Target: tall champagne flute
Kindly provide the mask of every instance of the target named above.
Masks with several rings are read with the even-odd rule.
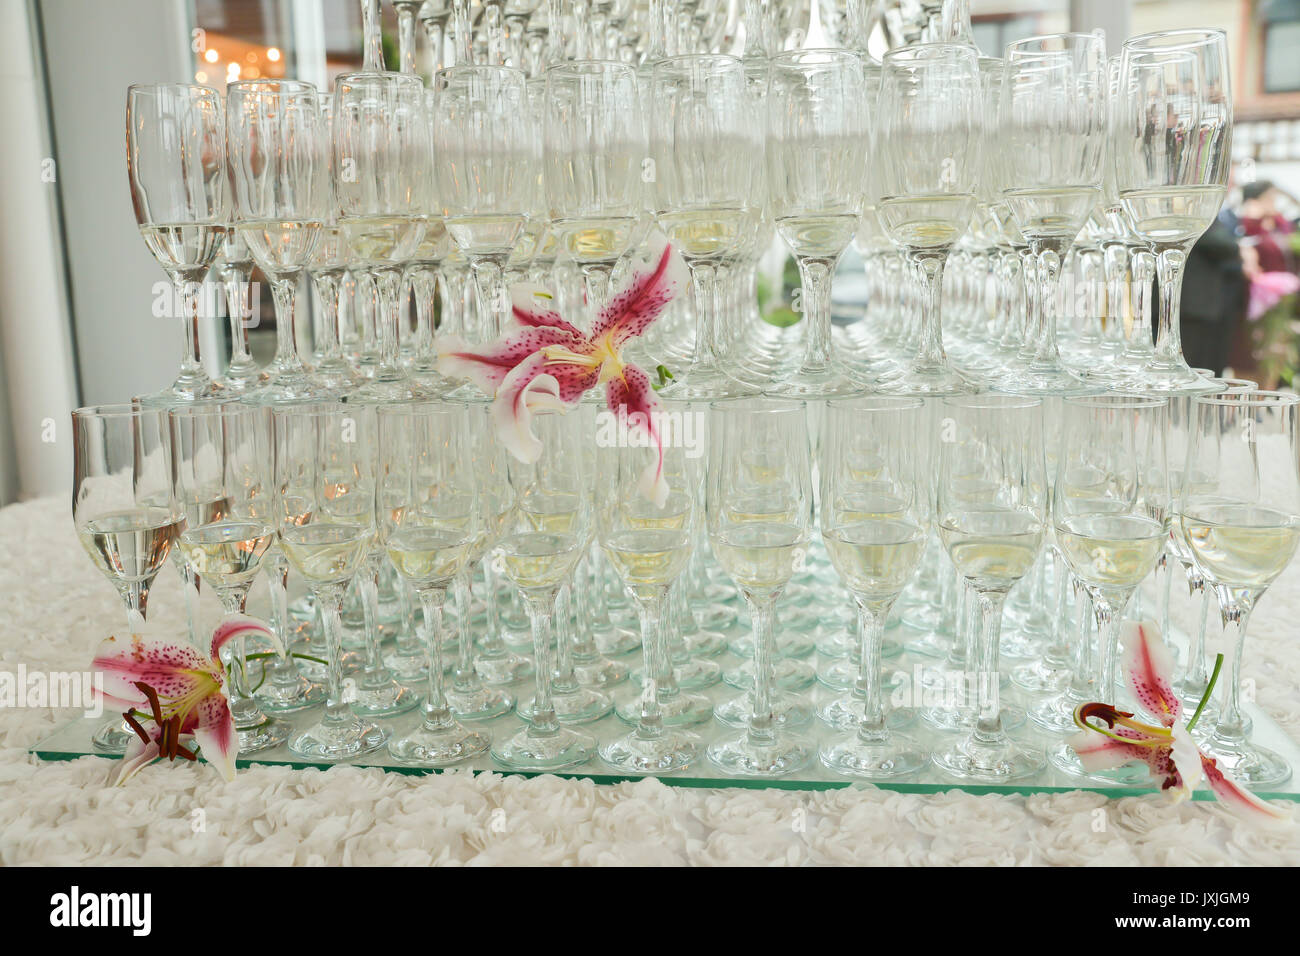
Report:
[[[864,155],[868,146],[870,105],[864,106],[868,91],[860,57],[848,51],[810,50],[780,54],[769,61],[767,105],[767,194],[776,229],[797,259],[802,292],[804,351],[801,365],[780,391],[791,396],[822,397],[858,390],[831,349],[831,283],[837,264],[859,228],[866,185]]]
[[[175,467],[175,495],[187,518],[177,547],[193,572],[216,592],[226,615],[244,615],[248,593],[277,532],[268,418],[264,410],[233,401],[212,401],[173,407],[170,420]],[[287,723],[264,716],[250,687],[246,639],[241,636],[230,650],[230,707],[242,754],[275,747],[287,740],[292,728]]]
[[[392,73],[351,73],[337,78],[333,102],[333,145],[339,232],[355,263],[373,278],[379,299],[378,332],[380,363],[368,380],[351,397],[366,403],[404,401],[417,396],[410,374],[399,362],[399,331],[404,273],[424,238],[430,198],[432,152],[425,89],[418,76]]]
[[[513,249],[522,236],[536,193],[541,158],[534,125],[531,121],[524,73],[507,67],[465,65],[445,70],[436,75],[433,128],[434,148],[437,156],[438,198],[446,213],[446,228],[457,248],[471,262],[480,313],[479,339],[490,342],[503,332],[509,313],[509,297],[504,282],[504,269]]]
[[[449,586],[470,560],[471,550],[483,531],[476,479],[470,455],[466,408],[456,403],[432,402],[386,406],[378,409],[380,537],[397,571],[417,591],[425,619],[425,637],[428,654],[428,688],[421,725],[389,745],[390,753],[400,762],[438,767],[483,753],[490,745],[490,734],[466,729],[456,721],[444,689],[442,610]]]
[[[1119,115],[1112,138],[1116,186],[1133,231],[1155,253],[1160,292],[1160,311],[1155,355],[1131,374],[1135,387],[1166,391],[1212,391],[1214,386],[1188,366],[1182,354],[1179,323],[1182,276],[1191,247],[1216,219],[1225,195],[1231,162],[1232,101],[1226,35],[1218,30],[1176,30],[1133,37],[1123,45],[1118,94]]]
[[[156,398],[166,403],[199,399],[213,395],[213,383],[198,358],[198,325],[200,310],[200,285],[217,257],[228,232],[225,163],[225,115],[220,94],[207,87],[182,84],[150,84],[129,86],[127,98],[127,166],[135,217],[147,247],[172,280],[175,300],[184,323],[185,349],[178,378]]]
[[[247,400],[264,404],[326,398],[329,394],[310,376],[299,355],[295,330],[297,286],[315,251],[329,211],[329,184],[328,133],[314,85],[296,80],[247,80],[230,84],[227,89],[228,158],[234,190],[235,228],[271,284],[276,314],[277,352],[268,368],[269,382],[247,395]]]
[[[637,610],[641,631],[644,670],[635,730],[600,746],[600,757],[609,765],[628,772],[672,772],[697,761],[703,743],[698,736],[680,727],[684,719],[697,720],[712,713],[706,700],[681,693],[675,682],[668,640],[666,612],[669,591],[684,569],[693,549],[695,530],[701,520],[698,490],[702,469],[689,458],[680,427],[673,432],[672,417],[691,413],[688,406],[665,405],[654,425],[664,443],[661,462],[654,443],[630,441],[631,433],[622,433],[612,446],[598,449],[597,522],[599,542]],[[659,501],[647,479],[660,469],[666,487]],[[614,428],[628,426],[620,419]],[[616,416],[612,410],[600,414]]]
[[[775,646],[775,604],[796,570],[806,559],[811,530],[813,503],[810,450],[806,406],[797,400],[748,399],[712,404],[705,512],[713,554],[740,590],[748,607],[753,626],[754,670],[753,709],[746,732],[714,743],[707,750],[709,760],[728,774],[769,777],[791,773],[807,765],[817,753],[809,739],[779,729],[773,713]]]
[[[1055,542],[1071,571],[1084,585],[1092,604],[1099,635],[1091,700],[1114,701],[1118,666],[1118,634],[1125,610],[1141,582],[1152,572],[1168,537],[1171,499],[1167,456],[1168,402],[1162,397],[1111,394],[1065,398],[1052,513]],[[1052,763],[1070,773],[1082,773],[1081,765],[1068,745],[1060,744],[1050,752]]]
[[[1240,782],[1252,787],[1276,785],[1290,778],[1292,771],[1285,758],[1250,741],[1252,722],[1242,709],[1241,662],[1249,616],[1261,597],[1291,561],[1300,538],[1300,398],[1293,394],[1260,391],[1197,397],[1183,483],[1176,502],[1177,530],[1195,565],[1215,591],[1233,657],[1219,717],[1207,742],[1209,751]]]
[[[73,519],[80,542],[93,563],[117,589],[126,609],[128,626],[133,633],[144,626],[150,584],[165,563],[186,518],[176,500],[172,480],[174,472],[168,414],[165,408],[149,408],[134,404],[81,407],[72,413],[74,452]],[[103,724],[92,738],[96,749],[122,753],[132,734],[119,720]]]
[[[988,781],[1013,780],[1036,772],[1045,763],[1040,752],[1022,747],[1006,735],[999,706],[999,646],[1003,608],[1008,591],[1034,566],[1041,549],[1046,522],[1048,486],[1046,476],[1040,399],[992,395],[944,399],[940,408],[936,522],[941,540],[959,575],[974,591],[978,606],[978,639],[974,642],[975,660],[966,662],[967,673],[975,677],[975,725],[968,737],[931,756],[936,766],[958,778]]]
[[[898,376],[889,378],[881,387],[887,391],[919,395],[944,395],[975,391],[974,380],[951,365],[943,347],[941,320],[943,272],[950,251],[967,229],[975,211],[982,139],[982,90],[977,53],[972,47],[952,44],[923,44],[890,51],[885,55],[876,123],[876,141],[880,150],[876,180],[878,218],[889,238],[905,253],[922,294],[919,345]]]
[[[629,64],[592,59],[559,64],[546,71],[541,123],[544,134],[544,179],[551,226],[560,244],[583,272],[588,310],[596,316],[607,298],[611,272],[630,247],[642,204],[642,179],[646,154],[645,130],[640,113],[636,72]]]
[[[571,580],[576,565],[590,543],[592,515],[587,457],[581,445],[586,436],[578,413],[543,413],[532,418],[532,427],[542,446],[541,456],[534,463],[510,462],[510,478],[517,504],[512,527],[507,529],[491,552],[493,563],[521,593],[528,611],[534,644],[536,690],[528,726],[507,740],[494,744],[492,758],[506,767],[518,770],[552,771],[582,765],[596,753],[596,738],[560,723],[552,699],[552,672],[554,667],[556,602],[562,587]]]
[[[691,269],[695,326],[692,356],[688,367],[671,369],[674,378],[664,394],[678,399],[707,399],[753,392],[754,388],[728,379],[720,355],[723,316],[720,309],[722,260],[738,250],[757,213],[754,194],[761,183],[762,128],[751,114],[745,67],[740,59],[723,55],[688,55],[668,58],[654,64],[649,99],[650,163],[645,170],[653,179],[655,219]]]
[[[1087,391],[1087,387],[1061,364],[1057,335],[1060,272],[1075,239],[1099,202],[1106,143],[1108,88],[1104,37],[1091,33],[1033,37],[1010,44],[1006,49],[996,129],[996,158],[987,165],[997,179],[1002,198],[1035,259],[1037,282],[1033,300],[1037,312],[1028,317],[1023,366],[1012,369],[999,384],[1004,389],[1029,394]]]
[[[281,549],[311,590],[325,635],[327,650],[327,697],[322,719],[289,739],[289,750],[304,758],[330,763],[379,749],[389,737],[388,731],[354,714],[344,696],[342,673],[342,603],[351,581],[362,567],[375,536],[376,502],[372,427],[360,410],[334,402],[282,404],[272,406],[278,539]]]
[[[857,605],[860,654],[858,679],[851,692],[824,706],[818,716],[833,727],[852,732],[822,746],[821,761],[835,772],[867,778],[886,778],[912,772],[928,764],[928,755],[910,739],[890,731],[880,683],[884,628],[892,606],[919,567],[928,536],[931,484],[917,440],[927,432],[924,401],[916,398],[882,396],[831,401],[827,406],[820,460],[821,501],[819,526],[829,559]]]

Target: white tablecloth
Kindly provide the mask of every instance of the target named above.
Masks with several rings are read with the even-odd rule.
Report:
[[[859,787],[823,792],[671,788],[653,780],[609,786],[571,780],[460,773],[416,777],[368,769],[296,770],[274,766],[244,770],[228,785],[205,765],[157,764],[117,790],[102,787],[108,764],[97,757],[44,765],[24,750],[76,715],[74,711],[0,708],[0,864],[648,864],[1212,864],[1300,864],[1300,826],[1261,827],[1237,821],[1214,804],[1199,803],[1170,807],[1162,796],[1110,799],[1088,792],[1023,796],[975,796],[958,791],[922,796]],[[76,543],[65,497],[0,508],[0,670],[84,670],[99,639],[123,627],[122,605]],[[1298,562],[1272,587],[1252,621],[1246,668],[1260,704],[1294,736],[1300,733],[1300,566]],[[178,622],[184,618],[176,574],[167,571],[151,596],[150,622]]]

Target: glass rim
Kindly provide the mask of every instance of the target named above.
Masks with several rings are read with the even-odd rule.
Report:
[[[164,82],[162,83],[140,83],[130,84],[127,89],[129,99],[131,95],[155,95],[163,90],[188,90],[211,94],[219,100],[223,98],[220,91],[211,85],[175,82]]]
[[[1221,393],[1194,397],[1197,404],[1225,406],[1229,405],[1288,406],[1300,405],[1300,394],[1279,391],[1255,389],[1231,393]]]
[[[1013,409],[1043,407],[1042,397],[989,392],[980,394],[946,396],[941,399],[945,407],[979,409]]]
[[[165,406],[158,406],[146,405],[139,402],[119,402],[98,404],[79,407],[72,410],[72,418],[97,419],[140,417],[145,414],[156,415],[169,415],[170,409]]]
[[[399,402],[388,403],[375,406],[377,417],[394,417],[400,415],[412,415],[428,410],[434,410],[451,413],[468,408],[471,403],[458,400],[450,401],[444,398],[432,397],[426,398],[410,399]],[[474,402],[475,407],[482,403]]]
[[[1100,43],[1103,49],[1105,48],[1105,37],[1092,32],[1076,31],[1064,31],[1064,32],[1036,35],[1009,42],[1004,47],[1005,53],[1017,48],[1031,50],[1030,44],[1040,44],[1044,41],[1053,40],[1077,40],[1083,43]],[[1068,46],[1061,49],[1040,49],[1031,52],[1038,54],[1063,53],[1068,52]]]
[[[547,66],[539,77],[532,77],[528,80],[544,79],[553,73],[561,73],[568,72],[576,76],[587,75],[604,72],[627,73],[635,77],[635,70],[631,65],[622,61],[604,58],[585,58],[558,62]]]
[[[349,413],[363,414],[365,406],[353,405],[335,400],[307,400],[288,402],[268,405],[274,417],[324,418]]]
[[[877,394],[827,399],[828,408],[847,410],[869,408],[876,411],[901,411],[909,409],[924,408],[925,403],[923,398],[915,396]]]
[[[739,410],[749,414],[772,414],[806,410],[807,402],[803,400],[763,396],[748,396],[731,399],[717,399],[709,401],[709,410]]]
[[[1079,407],[1108,408],[1169,408],[1169,399],[1160,395],[1119,392],[1106,392],[1088,395],[1062,396],[1062,402]]]
[[[795,62],[804,57],[812,55],[825,57],[828,61],[841,60],[863,62],[863,55],[857,51],[842,48],[828,47],[815,47],[811,48],[783,51],[768,58],[769,65],[776,65],[779,61],[790,62]]]
[[[232,90],[238,92],[247,91],[270,96],[290,96],[311,93],[319,96],[320,91],[314,83],[293,78],[248,78],[234,81],[226,85],[227,97]],[[259,86],[265,89],[257,90]]]
[[[213,397],[169,406],[167,410],[169,417],[204,417],[220,415],[235,412],[242,414],[257,415],[264,412],[266,406],[256,406],[232,397]]]
[[[1189,27],[1162,31],[1153,31],[1128,38],[1121,44],[1121,50],[1138,53],[1158,53],[1166,51],[1191,48],[1221,41],[1226,45],[1226,31],[1216,28],[1201,28]],[[1180,41],[1186,38],[1186,42],[1154,43],[1163,38],[1175,38]]]
[[[523,70],[513,67],[484,64],[467,63],[443,68],[434,74],[435,81],[445,78],[453,79],[458,76],[483,75],[493,75],[511,77],[518,77],[526,82],[528,78]],[[418,81],[419,77],[414,74],[395,74],[401,76],[409,76]],[[358,74],[344,74],[345,76]],[[378,75],[372,73],[368,75]]]
[[[653,73],[668,72],[672,68],[683,66],[693,63],[712,62],[729,65],[734,64],[743,68],[745,62],[739,57],[728,54],[716,53],[694,53],[692,54],[682,54],[657,60],[653,65]]]
[[[923,58],[916,55],[929,51],[944,51],[958,54],[962,58],[972,58],[978,62],[979,55],[974,47],[959,43],[949,42],[929,42],[906,45],[889,50],[883,55],[881,62],[882,66],[891,61],[914,62],[924,62]]]

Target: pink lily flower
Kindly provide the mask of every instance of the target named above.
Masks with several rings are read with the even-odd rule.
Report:
[[[101,696],[107,705],[126,709],[126,719],[136,733],[121,761],[111,770],[108,785],[120,785],[158,758],[195,760],[197,755],[186,745],[193,740],[202,747],[205,758],[229,781],[234,779],[238,740],[225,689],[226,675],[220,656],[221,648],[234,637],[260,635],[278,646],[280,641],[265,624],[248,616],[231,616],[222,621],[212,635],[210,657],[188,644],[133,634],[127,642],[111,636],[100,644],[91,667],[103,680]],[[141,715],[155,724],[147,731],[137,718],[136,707],[147,707],[149,712]]]
[[[1245,816],[1289,820],[1291,815],[1269,804],[1230,779],[1213,758],[1200,751],[1182,717],[1182,703],[1172,687],[1173,658],[1154,624],[1128,622],[1123,626],[1124,668],[1130,688],[1144,709],[1158,717],[1159,727],[1134,719],[1134,715],[1103,703],[1084,703],[1075,710],[1075,722],[1084,730],[1069,741],[1085,769],[1091,772],[1116,768],[1133,761],[1146,763],[1153,778],[1162,781],[1162,789],[1171,791],[1177,802],[1190,797],[1202,776],[1218,799],[1235,812]],[[1105,723],[1105,728],[1088,720],[1095,716]]]
[[[512,329],[496,342],[475,349],[456,337],[447,337],[440,352],[438,370],[448,376],[468,379],[494,398],[492,414],[505,447],[522,462],[537,461],[543,446],[530,427],[532,413],[562,412],[574,407],[586,390],[605,384],[608,409],[626,418],[630,428],[642,430],[659,450],[658,463],[647,468],[641,482],[642,492],[661,506],[669,492],[663,474],[663,449],[656,423],[659,406],[649,375],[621,357],[625,344],[645,331],[690,279],[684,260],[661,235],[650,244],[648,258],[634,262],[625,281],[601,311],[590,333],[584,333],[553,310],[554,296],[536,284],[516,284],[512,289]]]

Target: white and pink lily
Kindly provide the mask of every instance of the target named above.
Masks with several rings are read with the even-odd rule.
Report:
[[[1192,738],[1188,724],[1182,719],[1183,705],[1172,687],[1173,658],[1154,623],[1126,623],[1122,632],[1125,671],[1128,683],[1140,705],[1160,721],[1159,727],[1134,719],[1134,715],[1103,703],[1084,703],[1075,710],[1075,721],[1084,731],[1068,741],[1089,773],[1118,767],[1131,762],[1145,762],[1153,778],[1162,782],[1162,789],[1172,791],[1177,802],[1190,797],[1203,776],[1218,800],[1240,815],[1258,818],[1290,819],[1290,814],[1270,805],[1230,779],[1211,757],[1202,752]],[[1089,718],[1099,718],[1106,726],[1091,722]]]
[[[102,642],[92,662],[93,671],[102,676],[102,698],[108,706],[126,709],[125,719],[136,733],[121,761],[114,765],[108,780],[109,786],[123,783],[158,758],[195,760],[197,756],[186,744],[197,741],[205,757],[228,781],[234,779],[238,740],[225,689],[227,675],[219,654],[223,646],[236,637],[255,635],[265,637],[278,646],[279,640],[263,622],[247,616],[231,616],[222,621],[213,633],[208,657],[189,644],[133,634],[125,641],[112,636]],[[139,718],[153,723],[147,731]]]
[[[529,425],[534,412],[565,411],[573,407],[588,389],[605,384],[608,407],[635,429],[643,430],[659,451],[658,463],[649,467],[641,482],[644,494],[661,506],[669,491],[663,474],[662,442],[656,424],[659,405],[648,373],[623,359],[622,352],[628,341],[644,333],[689,280],[689,272],[679,253],[660,235],[650,243],[648,256],[632,264],[626,279],[597,317],[590,333],[585,333],[555,312],[553,294],[534,284],[517,284],[511,289],[513,328],[496,342],[475,348],[454,337],[447,337],[440,350],[438,370],[447,376],[468,379],[494,398],[492,413],[504,445],[519,461],[536,462],[543,448]]]

